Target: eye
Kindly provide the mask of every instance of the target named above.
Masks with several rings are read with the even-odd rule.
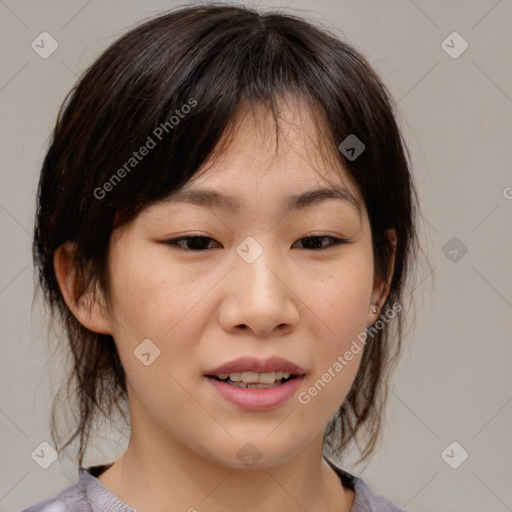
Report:
[[[335,245],[349,243],[348,240],[328,235],[313,235],[299,239],[297,243],[302,243],[304,249],[311,250],[324,250]],[[198,252],[212,247],[208,247],[210,241],[215,242],[211,237],[201,236],[184,236],[164,242],[170,245],[176,245],[182,248]],[[321,242],[326,239],[331,240],[331,243],[326,245]]]
[[[305,249],[319,250],[323,250],[336,245],[341,244],[348,243],[348,240],[335,237],[328,235],[313,235],[300,239],[298,242],[306,241],[306,245]],[[330,239],[331,243],[327,245],[322,245],[322,240],[326,239]]]
[[[205,249],[208,249],[206,241],[214,241],[212,238],[204,236],[184,236],[177,238],[165,242],[171,245],[177,245],[182,248],[191,250],[196,251],[201,251]],[[192,241],[191,246],[187,247],[183,247],[181,244],[182,240],[188,244],[189,241]]]

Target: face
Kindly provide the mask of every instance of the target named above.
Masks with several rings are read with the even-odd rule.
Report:
[[[327,151],[312,134],[316,133],[313,121],[295,108],[283,108],[278,151],[275,155],[274,124],[270,113],[262,108],[243,116],[236,137],[208,170],[188,183],[181,192],[206,191],[231,196],[239,203],[237,212],[210,200],[163,201],[144,210],[126,227],[113,233],[109,254],[111,330],[127,375],[133,432],[152,432],[211,460],[230,467],[243,467],[245,451],[260,458],[260,468],[288,460],[323,435],[324,427],[347,395],[358,368],[362,353],[354,350],[350,361],[343,357],[360,335],[376,318],[371,309],[379,291],[374,285],[371,232],[363,200],[354,184],[337,164],[326,162]],[[288,198],[318,189],[340,187],[359,204],[359,209],[349,200],[338,197],[314,198],[293,207]],[[244,376],[251,382],[272,379],[271,389],[248,387],[238,381],[246,373],[264,374]],[[275,382],[271,369],[291,373],[288,383]],[[228,373],[233,383],[219,382],[219,373]],[[245,357],[241,364],[219,369],[224,365]]]

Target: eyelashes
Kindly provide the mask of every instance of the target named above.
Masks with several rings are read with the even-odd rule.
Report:
[[[307,250],[322,251],[338,245],[350,243],[349,240],[329,235],[324,235],[312,235],[299,239],[294,245],[301,241],[302,248]],[[208,247],[210,241],[216,242],[211,237],[201,236],[183,236],[178,238],[167,240],[165,242],[166,244],[190,251],[199,252],[206,250],[213,247]],[[323,239],[329,239],[330,243],[325,246],[322,242]],[[192,242],[187,248],[180,244],[185,241],[188,244]]]
[[[329,235],[312,235],[307,237],[299,239],[298,242],[305,240],[309,243],[315,240],[329,239],[331,242],[330,244],[326,245],[316,243],[312,243],[313,247],[304,247],[305,249],[318,250],[324,250],[337,245],[350,243],[347,239],[343,239],[338,237],[336,237]]]

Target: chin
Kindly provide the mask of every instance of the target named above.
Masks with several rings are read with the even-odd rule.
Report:
[[[307,444],[307,440],[298,438],[298,435],[289,435],[279,438],[276,434],[274,439],[269,438],[270,429],[261,434],[261,436],[242,436],[235,438],[231,438],[223,443],[219,443],[212,440],[212,445],[203,447],[208,451],[207,458],[230,469],[239,469],[254,470],[270,468],[287,462],[299,453]],[[211,446],[215,446],[215,451],[211,451]]]

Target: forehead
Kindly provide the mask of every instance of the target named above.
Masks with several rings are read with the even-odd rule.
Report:
[[[325,126],[305,103],[291,98],[278,102],[278,119],[274,119],[271,109],[259,104],[241,109],[223,138],[213,152],[210,158],[194,177],[179,190],[169,195],[166,202],[195,204],[221,208],[232,213],[239,213],[249,200],[270,198],[282,202],[285,210],[305,207],[325,199],[338,199],[354,207],[360,216],[365,207],[357,187],[341,164],[337,148]]]

